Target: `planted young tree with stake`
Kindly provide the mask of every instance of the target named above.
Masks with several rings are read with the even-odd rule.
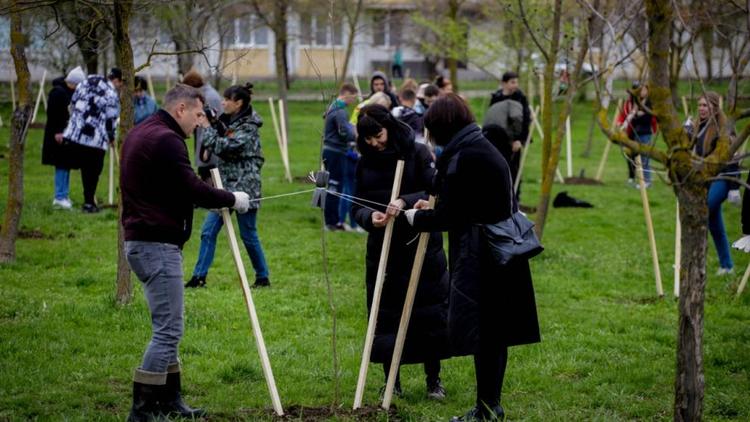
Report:
[[[649,146],[630,140],[623,131],[611,128],[607,120],[606,108],[602,105],[598,113],[599,124],[611,141],[627,147],[664,165],[678,201],[682,236],[677,357],[677,367],[675,383],[674,421],[698,421],[702,418],[705,383],[703,367],[703,319],[706,279],[707,226],[708,217],[707,189],[710,182],[717,179],[721,170],[731,159],[750,134],[750,125],[746,125],[737,137],[732,136],[735,125],[739,120],[750,116],[750,110],[730,109],[727,121],[715,122],[719,125],[717,145],[705,158],[698,155],[693,151],[694,140],[689,137],[673,105],[676,99],[671,88],[670,77],[673,70],[670,65],[672,32],[674,22],[678,17],[672,2],[665,0],[646,0],[646,14],[649,33],[648,44],[649,90],[653,113],[657,118],[665,143],[663,147]]]

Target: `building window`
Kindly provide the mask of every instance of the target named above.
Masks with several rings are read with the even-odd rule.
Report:
[[[329,18],[326,14],[314,15],[305,13],[300,16],[300,43],[305,46],[326,47],[343,45],[343,28],[341,23],[336,23],[332,26]]]
[[[406,23],[406,16],[404,13],[391,11],[376,12],[372,16],[373,45],[380,47],[394,47],[402,43],[403,32],[403,28]]]
[[[262,21],[253,15],[239,17],[234,19],[234,38],[233,46],[238,47],[264,47],[268,45],[268,28],[263,25]]]

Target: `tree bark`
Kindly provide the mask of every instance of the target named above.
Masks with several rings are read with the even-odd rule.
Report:
[[[117,64],[123,72],[123,85],[119,94],[120,100],[120,113],[119,136],[115,148],[121,152],[122,142],[134,124],[134,114],[132,98],[132,94],[134,75],[134,62],[131,42],[129,36],[129,24],[133,4],[132,0],[119,0],[114,3],[114,31],[115,57]],[[122,200],[121,193],[118,187],[118,254],[116,288],[116,301],[120,304],[126,304],[132,300],[133,290],[130,274],[130,270],[125,256],[124,243],[124,230],[122,224]]]
[[[451,56],[450,56],[445,59],[446,65],[448,67],[453,90],[455,93],[459,93],[458,68],[458,59],[452,55],[457,51],[459,46],[453,45],[448,51],[452,52]],[[449,0],[448,15],[451,22],[456,23],[458,18],[459,4],[457,0]]]
[[[345,52],[345,56],[342,67],[341,76],[338,84],[343,84],[346,80],[349,67],[349,63],[353,49],[354,40],[356,35],[356,31],[363,3],[363,0],[357,0],[357,2],[353,14],[347,13],[347,24],[349,33]]]
[[[18,104],[11,117],[11,132],[9,151],[8,195],[2,226],[0,230],[0,263],[13,262],[16,257],[16,242],[18,234],[24,199],[23,178],[24,147],[31,113],[31,85],[28,64],[25,51],[27,39],[23,29],[21,12],[15,11],[10,15],[11,23],[10,47],[18,83]],[[16,9],[18,1],[14,0],[12,4],[12,9]]]
[[[288,37],[287,34],[287,0],[273,2],[272,29],[274,33],[275,43],[274,53],[275,61],[277,85],[279,99],[282,99],[284,105],[283,110],[285,126],[284,130],[288,133],[288,113],[287,96],[289,85],[288,67],[286,58]]]
[[[101,46],[99,33],[100,31],[99,26],[103,17],[90,5],[75,0],[60,8],[59,18],[63,24],[76,38],[76,43],[83,58],[86,68],[87,74],[99,74],[99,51]]]

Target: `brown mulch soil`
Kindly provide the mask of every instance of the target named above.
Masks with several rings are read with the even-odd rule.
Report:
[[[566,184],[575,185],[604,185],[601,181],[594,179],[583,177],[568,177],[564,179]]]
[[[22,239],[26,239],[47,240],[54,239],[59,236],[46,233],[36,229],[20,229],[18,234],[18,238]],[[69,233],[63,237],[71,238],[75,237],[73,233]],[[0,225],[0,230],[2,227]]]
[[[327,421],[332,419],[336,420],[369,421],[381,421],[386,419],[390,422],[400,422],[401,420],[397,414],[395,406],[393,406],[387,411],[377,406],[367,406],[354,410],[349,407],[336,407],[332,406],[320,407],[311,407],[296,405],[292,405],[284,408],[284,415],[280,417],[276,415],[272,409],[247,409],[240,411],[243,415],[234,415],[244,418],[256,417],[265,419],[271,417],[277,421],[299,421],[312,422]],[[234,419],[229,415],[224,415],[214,414],[217,418],[224,419]]]

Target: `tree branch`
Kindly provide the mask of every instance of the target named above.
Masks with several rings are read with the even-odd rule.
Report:
[[[532,40],[545,58],[548,63],[550,59],[550,55],[538,40],[535,33],[529,24],[523,5],[524,0],[518,0],[520,11],[520,17],[522,22],[526,28]]]
[[[158,40],[154,40],[152,45],[151,50],[148,55],[146,62],[140,65],[135,68],[134,73],[136,73],[150,66],[151,64],[151,59],[156,56],[176,56],[186,54],[200,54],[204,56],[206,55],[206,51],[210,47],[205,46],[195,49],[191,49],[175,51],[155,51],[156,43],[157,45]]]

